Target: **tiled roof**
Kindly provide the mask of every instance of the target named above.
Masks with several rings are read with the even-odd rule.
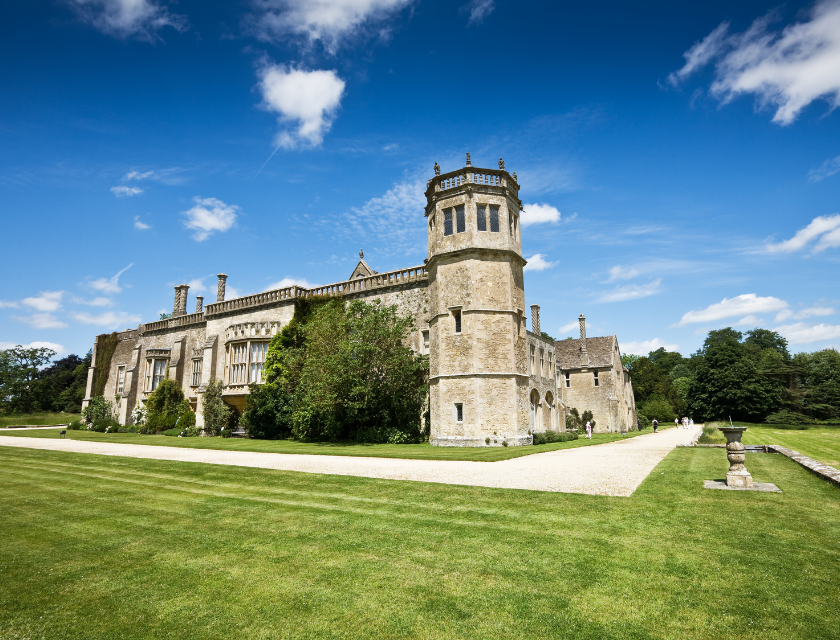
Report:
[[[589,360],[589,367],[611,367],[613,363],[613,353],[616,337],[613,335],[604,337],[587,337],[586,343]],[[582,368],[581,359],[580,338],[568,340],[555,341],[557,365],[564,370]]]

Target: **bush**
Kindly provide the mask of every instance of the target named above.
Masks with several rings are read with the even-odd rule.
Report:
[[[70,430],[82,430],[86,428],[84,424],[79,420],[75,420],[71,422],[70,422],[68,426],[69,431]]]
[[[169,436],[174,436],[176,437],[181,435],[182,431],[180,428],[171,428],[160,432],[160,435]]]
[[[577,433],[573,432],[563,432],[545,431],[547,432],[533,434],[533,444],[536,445],[570,441],[579,439]]]
[[[102,433],[108,433],[112,432],[115,433],[120,426],[118,422],[112,417],[107,418],[100,418],[94,421],[90,429],[95,432]]]
[[[652,423],[650,419],[645,415],[641,413],[637,413],[638,424],[640,424],[642,428],[646,428],[650,427]]]
[[[698,439],[698,443],[703,444],[726,444],[726,438],[723,433],[718,430],[716,426],[703,426],[703,432]]]
[[[231,408],[224,402],[222,395],[224,384],[219,380],[212,379],[208,384],[204,395],[203,410],[203,414],[205,425],[204,429],[207,434],[212,436],[219,435],[223,428],[229,427],[231,422],[235,419],[235,414]]]
[[[126,425],[118,428],[117,431],[119,433],[140,433],[140,427],[137,425]]]
[[[201,430],[197,427],[193,425],[183,430],[181,435],[184,437],[197,437],[201,435]]]
[[[804,425],[813,424],[814,420],[803,414],[787,410],[782,410],[768,415],[765,422],[769,424],[796,425]]]
[[[247,430],[250,438],[271,439],[287,438],[292,435],[292,407],[293,397],[282,384],[264,384],[262,385],[251,385],[246,407],[242,417],[242,424]]]
[[[642,413],[646,416],[650,416],[658,420],[660,424],[672,422],[677,418],[676,414],[670,403],[663,398],[654,398],[645,401],[640,408]]]
[[[114,408],[110,401],[100,395],[92,398],[88,406],[82,412],[82,419],[90,426],[98,421],[113,418],[114,414]]]
[[[167,378],[161,381],[146,402],[147,415],[144,423],[141,428],[141,433],[156,433],[175,428],[181,417],[192,412],[181,387],[176,381]]]

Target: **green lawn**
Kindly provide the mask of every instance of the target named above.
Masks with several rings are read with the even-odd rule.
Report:
[[[0,447],[0,638],[114,639],[151,638],[458,638],[693,639],[840,638],[840,491],[780,455],[750,455],[749,467],[756,481],[775,482],[784,494],[703,490],[703,479],[724,477],[726,456],[714,449],[676,449],[660,464],[630,499],[438,485]]]
[[[581,438],[569,442],[517,447],[466,448],[462,447],[434,447],[428,444],[406,445],[344,443],[307,443],[288,440],[272,440],[208,438],[184,438],[135,434],[104,434],[93,432],[67,430],[66,437],[72,439],[193,448],[249,451],[279,453],[331,455],[440,460],[498,461],[555,450],[612,442],[637,436],[640,432],[632,432],[626,436],[617,433],[593,434],[592,439]],[[52,430],[19,431],[13,430],[0,432],[0,435],[42,438],[59,438],[60,429]],[[641,433],[652,433],[650,429]]]
[[[771,444],[783,446],[823,463],[837,467],[840,466],[840,431],[837,427],[831,428],[810,427],[806,430],[798,430],[780,429],[771,425],[751,425],[741,438],[745,444]]]
[[[62,413],[34,413],[29,414],[6,416],[0,416],[0,428],[6,427],[10,425],[43,425],[45,426],[57,424],[66,424],[71,422],[80,418],[80,414]]]

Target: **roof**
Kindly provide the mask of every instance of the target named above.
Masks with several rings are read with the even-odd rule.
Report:
[[[562,370],[581,368],[585,366],[592,367],[613,367],[613,352],[615,348],[616,336],[612,335],[603,337],[587,337],[586,342],[589,364],[584,366],[581,362],[581,339],[560,340],[555,342],[556,356],[556,363]]]

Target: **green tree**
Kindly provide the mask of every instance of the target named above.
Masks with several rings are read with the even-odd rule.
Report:
[[[822,419],[830,419],[840,416],[840,353],[833,349],[826,349],[809,354],[800,359],[803,371],[803,382],[805,389],[805,413],[815,418]]]
[[[657,419],[660,423],[671,422],[678,417],[670,403],[662,397],[653,397],[642,404],[639,408],[639,412],[650,419]]]
[[[679,364],[683,363],[684,359],[680,353],[667,351],[664,347],[658,349],[649,353],[648,359],[661,370],[664,374],[670,374],[673,368]]]
[[[39,405],[38,390],[38,383],[40,371],[57,354],[49,348],[24,348],[21,344],[9,349],[0,351],[0,404],[4,413],[29,413],[34,410],[43,408]]]
[[[293,396],[284,385],[276,383],[251,384],[245,410],[242,417],[242,424],[247,430],[250,438],[271,439],[287,438],[292,435],[292,424]]]
[[[632,375],[632,384],[637,405],[641,405],[654,398],[667,402],[672,411],[682,414],[686,412],[686,406],[680,391],[674,384],[674,380],[666,372],[647,357],[641,357],[633,364]],[[652,417],[650,413],[644,412],[648,417]]]
[[[174,380],[166,378],[161,380],[157,387],[150,395],[145,404],[148,411],[143,429],[146,433],[155,433],[173,428],[179,423],[179,418],[186,413],[192,413],[190,406],[186,399],[181,385]]]
[[[70,355],[55,362],[39,371],[38,378],[35,384],[36,404],[38,409],[49,411],[76,413],[81,410],[81,403],[84,397],[87,376],[90,360],[90,354],[84,360],[76,355]]]
[[[224,402],[223,395],[224,385],[221,380],[211,379],[205,391],[203,401],[203,407],[204,429],[207,434],[215,436],[220,434],[222,429],[230,426],[234,415],[232,409]]]
[[[622,354],[621,359],[623,366],[632,372],[634,367],[635,363],[639,360],[640,356],[632,354]]]
[[[760,351],[769,349],[778,353],[785,361],[790,360],[790,355],[788,349],[788,343],[786,339],[776,332],[760,328],[756,328],[746,333],[746,337],[743,342],[749,347],[753,347]]]
[[[555,338],[554,338],[546,332],[545,331],[541,331],[540,333],[541,337],[548,340],[552,342],[552,343],[555,342]]]

